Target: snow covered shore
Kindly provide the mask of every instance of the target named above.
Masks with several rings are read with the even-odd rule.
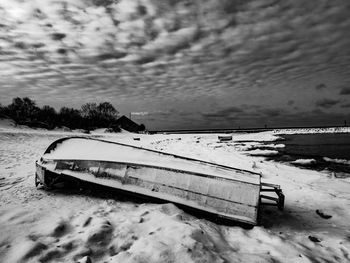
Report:
[[[217,135],[139,135],[141,141],[134,141],[132,134],[105,135],[105,139],[119,141],[159,150],[184,155],[262,173],[262,181],[280,184],[286,196],[285,211],[280,211],[273,207],[265,207],[262,211],[262,225],[249,230],[233,226],[220,225],[187,213],[171,204],[161,204],[145,203],[125,197],[84,191],[68,190],[45,191],[34,187],[34,162],[51,142],[64,135],[41,131],[34,133],[1,131],[0,139],[0,262],[86,262],[90,260],[94,262],[350,262],[350,179],[334,178],[325,172],[319,172],[265,160],[262,156],[250,156],[240,141],[251,141],[250,146],[258,145],[262,141],[274,141],[276,137],[273,132],[233,135],[233,141],[225,143],[218,143]],[[329,219],[321,215],[330,215]]]

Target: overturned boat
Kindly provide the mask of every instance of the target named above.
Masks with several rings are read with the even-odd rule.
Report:
[[[218,140],[221,142],[232,141],[232,135],[220,135],[222,136],[218,136]]]
[[[257,225],[259,208],[260,204],[269,204],[276,205],[282,210],[284,202],[284,197],[279,186],[262,183],[260,174],[190,158],[110,141],[83,137],[70,137],[57,140],[50,145],[40,159],[36,163],[36,172],[35,181],[36,185],[42,184],[46,187],[51,187],[60,182],[69,181],[86,182],[100,186],[111,188],[127,193],[168,202],[172,202],[181,206],[207,213],[216,217],[252,225]],[[260,192],[275,192],[277,196],[264,195]]]

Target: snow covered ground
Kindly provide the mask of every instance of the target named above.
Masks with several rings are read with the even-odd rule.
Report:
[[[21,130],[0,130],[0,262],[94,262],[350,262],[350,179],[333,178],[331,174],[304,169],[290,165],[267,161],[262,156],[251,156],[247,150],[263,141],[271,141],[271,146],[276,137],[273,132],[246,134],[234,134],[231,142],[219,143],[216,134],[186,135],[138,135],[125,133],[113,135],[107,134],[103,138],[202,159],[249,170],[261,173],[263,181],[281,185],[286,197],[285,210],[280,211],[273,207],[263,207],[261,225],[249,230],[233,226],[220,225],[185,212],[171,204],[144,203],[133,199],[101,193],[73,190],[56,190],[48,191],[34,186],[34,162],[51,142],[67,133]],[[241,141],[250,141],[247,145]]]

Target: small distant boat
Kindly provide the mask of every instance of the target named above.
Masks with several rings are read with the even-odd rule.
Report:
[[[232,135],[220,135],[222,136],[218,136],[219,141],[222,142],[228,141],[232,141]]]
[[[284,197],[279,186],[261,183],[260,174],[194,159],[110,141],[81,137],[69,137],[60,139],[52,143],[36,163],[36,171],[35,182],[37,186],[41,184],[47,187],[52,187],[58,183],[76,181],[111,188],[125,193],[134,194],[144,197],[173,203],[218,217],[251,225],[257,225],[259,205],[264,204],[263,200],[267,199],[282,209],[284,201]],[[260,195],[262,191],[275,192],[277,197]]]

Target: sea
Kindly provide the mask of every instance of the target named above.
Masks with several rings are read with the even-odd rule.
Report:
[[[276,161],[287,162],[297,166],[301,166],[312,169],[319,170],[327,170],[333,173],[335,177],[350,177],[350,133],[322,133],[320,134],[305,134],[281,135],[282,138],[280,142],[284,144],[285,148],[278,148],[279,154],[270,158]]]

